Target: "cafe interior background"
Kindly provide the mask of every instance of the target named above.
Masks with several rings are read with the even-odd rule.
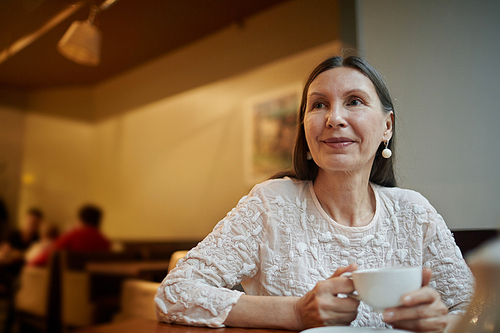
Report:
[[[301,83],[312,67],[329,54],[339,54],[345,49],[355,49],[384,74],[396,101],[398,134],[397,169],[401,186],[421,191],[440,212],[452,229],[496,229],[500,219],[500,179],[498,172],[500,161],[500,112],[497,99],[500,85],[500,65],[497,59],[500,52],[500,3],[493,1],[342,1],[302,0],[262,2],[262,9],[218,28],[208,20],[199,22],[208,3],[194,0],[189,5],[198,7],[197,14],[175,12],[185,9],[180,5],[120,0],[96,16],[103,34],[101,65],[94,67],[77,65],[56,52],[56,42],[75,19],[85,20],[89,7],[84,7],[21,51],[0,63],[0,189],[9,209],[21,221],[28,207],[41,206],[49,220],[63,227],[73,221],[77,207],[86,202],[98,203],[106,211],[102,230],[113,239],[202,239],[252,186],[257,179],[248,176],[248,100]],[[164,37],[174,36],[178,47],[108,77],[110,68],[121,59],[107,59],[107,55],[132,57],[140,51],[130,41],[151,44],[170,43]],[[156,13],[142,7],[152,5],[163,7],[174,6],[165,19],[152,18],[152,25],[133,16]],[[110,39],[115,12],[128,19],[118,25],[124,30],[119,40]],[[238,12],[238,5],[230,1],[219,1],[228,12]],[[135,37],[134,32],[139,25],[148,26],[147,34]],[[34,16],[52,1],[46,1],[28,14]],[[51,54],[32,53],[39,48]],[[38,45],[52,42],[51,48]],[[204,24],[213,31],[203,31]]]
[[[0,63],[0,192],[14,216],[13,225],[20,224],[28,207],[42,207],[48,220],[64,228],[74,222],[76,210],[85,202],[97,203],[105,210],[102,231],[116,242],[127,240],[201,240],[256,182],[268,176],[251,174],[252,119],[249,115],[253,103],[300,87],[309,71],[326,56],[354,50],[370,61],[386,78],[396,103],[398,140],[396,167],[400,186],[417,190],[429,199],[453,230],[496,230],[500,223],[500,145],[500,112],[498,98],[500,83],[500,2],[493,1],[303,0],[259,1],[250,6],[250,1],[198,1],[178,2],[119,0],[95,18],[103,34],[101,63],[93,68],[76,64],[57,53],[56,44],[73,20],[86,20],[90,8],[87,4],[29,45]],[[17,2],[33,6],[27,15],[34,16],[55,1],[25,1],[5,1],[2,7]],[[10,46],[8,26],[0,22],[1,47]],[[209,5],[220,12],[216,16]]]

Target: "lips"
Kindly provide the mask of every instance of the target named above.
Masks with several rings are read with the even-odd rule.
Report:
[[[324,143],[330,147],[335,148],[341,148],[346,147],[354,143],[355,143],[355,141],[349,138],[343,137],[335,137],[331,138],[328,138],[324,140],[322,140]]]

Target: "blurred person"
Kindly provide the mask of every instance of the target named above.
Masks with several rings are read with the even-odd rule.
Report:
[[[26,217],[20,229],[17,229],[9,231],[5,239],[0,246],[0,261],[3,265],[20,263],[24,262],[24,252],[35,242],[39,240],[39,228],[44,216],[43,212],[38,208],[30,208],[27,212]]]
[[[47,264],[52,253],[58,250],[81,251],[109,251],[111,248],[111,242],[99,230],[103,213],[99,207],[92,205],[85,205],[78,210],[77,224],[74,228],[65,233],[53,243],[53,245],[28,262],[29,265],[38,266],[43,266]]]
[[[32,244],[27,250],[24,255],[25,262],[29,262],[36,258],[39,255],[50,248],[52,246],[59,236],[59,228],[54,224],[43,221],[40,226],[39,233],[40,239]]]
[[[25,262],[24,257],[25,251],[35,242],[39,239],[39,228],[44,216],[42,211],[38,208],[30,208],[27,212],[25,219],[22,224],[21,228],[7,231],[5,238],[0,245],[0,293],[6,302],[5,312],[3,316],[5,320],[3,327],[4,332],[10,332],[14,319],[14,296],[18,288],[18,280],[21,269]]]
[[[4,234],[8,225],[9,220],[9,216],[7,208],[5,203],[3,199],[1,197],[0,199],[0,239],[2,239],[4,238]]]

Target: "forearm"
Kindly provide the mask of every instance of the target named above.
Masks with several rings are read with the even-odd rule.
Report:
[[[456,327],[458,327],[458,325],[462,318],[462,316],[453,314],[448,314],[448,323],[446,328],[444,332],[446,333],[453,332]]]
[[[299,297],[269,296],[256,296],[242,295],[229,313],[224,323],[227,326],[238,327],[267,328],[297,330],[301,330],[300,323],[296,311],[296,303]]]

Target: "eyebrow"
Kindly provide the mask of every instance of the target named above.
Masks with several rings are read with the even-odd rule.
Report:
[[[362,89],[359,89],[355,88],[357,89],[352,89],[344,93],[343,96],[347,96],[354,93],[360,93],[364,95],[369,97],[370,96],[369,93]],[[308,98],[314,96],[327,97],[325,96],[327,95],[320,92],[316,92],[314,91],[307,95]]]
[[[352,89],[350,90],[346,92],[345,92],[344,96],[345,96],[355,93],[361,93],[367,96],[370,96],[369,93],[362,89]]]
[[[325,94],[318,92],[312,92],[306,96],[308,97],[308,98],[312,96],[317,96],[326,97],[326,94]]]

